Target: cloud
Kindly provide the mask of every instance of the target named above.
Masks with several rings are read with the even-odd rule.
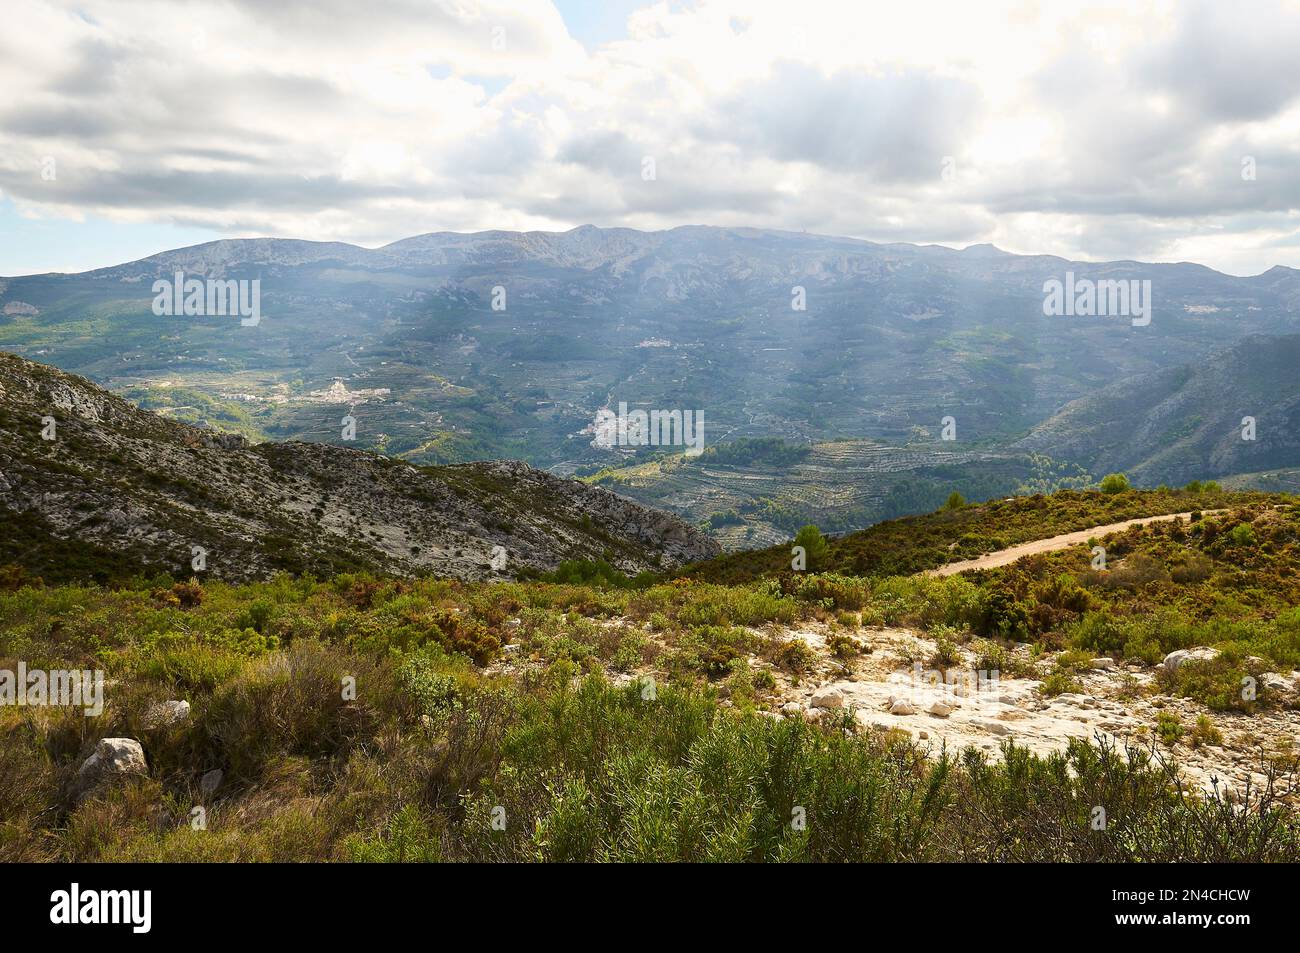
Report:
[[[790,162],[807,162],[831,172],[866,176],[876,182],[932,182],[944,156],[955,155],[974,122],[979,106],[979,91],[969,82],[921,71],[877,74],[846,70],[827,76],[811,65],[786,61],[776,63],[766,77],[734,90],[720,100],[698,132],[711,141],[732,142],[744,152]]]
[[[572,38],[551,2],[391,0],[375,4],[124,0],[13,0],[0,46],[0,188],[26,214],[199,225],[230,235],[262,234],[376,243],[442,229],[565,228],[587,222],[648,228],[694,223],[799,228],[887,241],[994,242],[1012,250],[1086,257],[1191,257],[1242,273],[1300,262],[1300,65],[1300,8],[1282,0],[1237,4],[1097,1],[1072,5],[950,2],[886,7],[815,0],[703,0],[691,6],[648,3],[629,18],[626,37],[588,48]],[[1254,180],[1240,174],[1247,155],[1258,170]]]

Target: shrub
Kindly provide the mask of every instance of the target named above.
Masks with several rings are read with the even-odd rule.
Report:
[[[803,601],[821,603],[829,608],[841,610],[859,610],[868,603],[870,589],[866,580],[858,578],[829,573],[818,573],[788,577],[793,588],[793,594]]]
[[[770,652],[772,662],[788,672],[797,675],[806,673],[816,659],[816,653],[806,643],[799,639],[795,638],[777,642]]]
[[[554,572],[543,575],[543,579],[556,584],[625,587],[631,585],[631,580],[607,562],[602,560],[564,560]]]
[[[1214,711],[1239,711],[1249,713],[1255,709],[1257,701],[1244,690],[1248,674],[1242,665],[1225,653],[1214,659],[1185,661],[1172,675],[1162,672],[1160,676],[1161,687],[1168,693],[1194,699]]]
[[[1180,720],[1176,714],[1162,711],[1158,713],[1156,729],[1158,737],[1167,746],[1172,747],[1182,738],[1183,730]]]
[[[1125,492],[1131,489],[1129,481],[1126,475],[1122,473],[1112,473],[1104,476],[1100,483],[1100,488],[1102,492],[1109,495],[1113,495]]]
[[[810,524],[801,528],[795,536],[794,545],[803,547],[806,557],[807,569],[812,570],[818,569],[824,564],[828,551],[828,544],[816,525]]]
[[[838,659],[845,661],[862,653],[863,647],[862,643],[856,639],[843,633],[834,633],[827,638],[827,646]]]
[[[1256,537],[1253,527],[1247,523],[1242,523],[1235,526],[1227,535],[1227,536],[1233,546],[1252,546],[1256,544]]]
[[[1006,673],[1010,672],[1010,660],[1005,648],[992,639],[977,639],[970,645],[975,655],[975,667],[978,671]]]
[[[1067,693],[1076,693],[1081,691],[1081,686],[1065,668],[1057,667],[1043,680],[1040,690],[1044,695],[1051,696]]]
[[[501,644],[498,638],[482,623],[475,619],[466,618],[461,614],[441,610],[435,613],[431,621],[431,629],[438,643],[448,652],[458,652],[472,658],[478,665],[484,665],[499,653]]]
[[[1214,725],[1208,716],[1204,714],[1200,714],[1191,733],[1191,743],[1194,748],[1203,744],[1208,745],[1222,745],[1224,740],[1222,734]]]
[[[931,666],[938,668],[947,668],[957,663],[961,657],[960,652],[956,645],[945,636],[941,636],[937,641],[936,648],[930,659]]]

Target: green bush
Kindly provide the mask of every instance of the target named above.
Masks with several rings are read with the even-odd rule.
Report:
[[[1122,473],[1113,473],[1105,476],[1101,481],[1099,486],[1102,492],[1109,495],[1113,495],[1125,492],[1131,489],[1129,481],[1126,475]]]
[[[806,568],[811,571],[821,568],[825,562],[829,546],[817,526],[810,524],[801,528],[796,535],[794,541],[794,546],[803,547],[806,557]]]

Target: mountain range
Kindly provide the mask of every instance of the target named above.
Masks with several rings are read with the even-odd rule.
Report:
[[[0,348],[71,371],[162,415],[259,440],[343,444],[341,417],[355,419],[355,446],[419,465],[514,459],[564,476],[577,475],[703,523],[730,548],[772,542],[805,520],[845,529],[936,505],[953,489],[978,497],[1080,484],[1117,468],[1144,484],[1224,477],[1300,465],[1286,427],[1298,392],[1286,371],[1300,328],[1300,271],[1278,267],[1253,277],[1234,277],[1191,263],[1091,262],[1009,254],[986,244],[959,250],[766,230],[693,226],[655,232],[585,226],[566,232],[430,233],[371,249],[340,243],[266,239],[216,241],[93,272],[0,278]],[[591,428],[598,411],[624,404],[639,409],[692,410],[704,417],[705,443],[723,456],[685,458],[672,447],[598,446]],[[260,282],[262,321],[250,327],[229,316],[155,314],[153,283],[177,276]],[[1146,327],[1116,317],[1044,315],[1044,283],[1070,274],[1080,281],[1151,281],[1152,315]],[[782,441],[774,456],[726,449],[768,437]],[[1259,421],[1257,441],[1238,438],[1245,415]]]

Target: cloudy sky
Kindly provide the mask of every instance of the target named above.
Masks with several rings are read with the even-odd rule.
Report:
[[[432,230],[563,229],[585,223],[653,228],[696,223],[766,226],[893,241],[977,244],[1090,259],[1193,260],[1239,275],[1300,263],[1300,16],[1298,2],[862,2],[734,0],[647,3],[634,0],[319,0],[299,4],[251,0],[6,2],[0,66],[0,275],[97,267],[212,238],[272,235],[375,245]]]

